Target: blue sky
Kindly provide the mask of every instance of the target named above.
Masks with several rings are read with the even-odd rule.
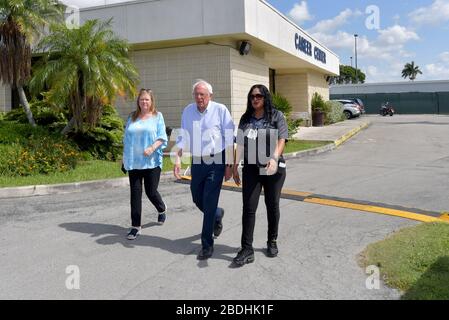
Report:
[[[418,76],[417,80],[432,80],[449,79],[449,0],[373,0],[367,1],[341,0],[337,1],[321,0],[308,1],[282,0],[268,0],[268,2],[325,45],[339,55],[341,64],[351,65],[350,56],[354,57],[354,49],[355,45],[354,34],[358,34],[357,44],[358,52],[358,67],[367,74],[367,82],[400,81],[407,81],[401,77],[401,72],[405,63],[413,61],[419,66],[424,74]],[[355,67],[355,58],[352,63]]]
[[[449,0],[372,0],[368,1],[342,0],[337,1],[325,0],[265,0],[293,21],[312,36],[337,54],[340,58],[340,64],[351,65],[351,55],[355,67],[354,49],[355,45],[354,34],[358,34],[357,44],[358,52],[358,67],[367,74],[367,82],[407,81],[401,77],[401,72],[405,63],[413,61],[419,66],[424,74],[418,76],[417,80],[438,80],[449,79]],[[64,0],[63,2],[80,6],[108,4],[124,0]]]

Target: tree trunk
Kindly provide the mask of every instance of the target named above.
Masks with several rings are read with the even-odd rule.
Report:
[[[34,127],[36,127],[36,123],[35,123],[31,109],[26,97],[24,90],[22,86],[18,86],[17,88],[19,96],[20,102],[22,105],[27,117],[30,124]]]
[[[65,135],[72,130],[75,124],[75,117],[72,117],[65,127],[62,131],[61,133]]]

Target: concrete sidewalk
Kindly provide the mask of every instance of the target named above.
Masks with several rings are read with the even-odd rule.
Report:
[[[317,141],[330,141],[334,142],[337,146],[345,141],[361,130],[369,126],[370,122],[366,116],[348,120],[330,125],[321,127],[301,127],[298,133],[292,137],[295,139]]]
[[[317,154],[329,151],[337,147],[344,142],[363,129],[369,126],[370,122],[367,116],[355,119],[347,120],[336,124],[320,127],[301,127],[296,135],[293,136],[294,139],[320,141],[329,141],[329,144],[318,148],[292,153],[285,155],[286,159],[298,158]],[[0,188],[0,199],[5,198],[16,198],[32,196],[39,196],[51,194],[59,194],[92,190],[103,188],[119,187],[129,185],[128,177],[105,180],[90,181],[50,185],[38,185],[15,187]],[[175,180],[171,172],[166,172],[161,175],[161,182],[171,180]]]

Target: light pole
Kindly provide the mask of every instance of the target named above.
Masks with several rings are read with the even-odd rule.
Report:
[[[358,69],[357,71],[358,67],[357,54],[357,40],[358,34],[354,34],[355,42],[355,72],[356,80],[356,84],[358,84]]]
[[[353,66],[353,58],[351,55],[350,60],[351,69]]]

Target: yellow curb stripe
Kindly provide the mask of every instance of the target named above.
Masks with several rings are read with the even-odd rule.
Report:
[[[304,202],[344,208],[362,211],[377,213],[388,215],[396,216],[409,219],[425,222],[441,222],[442,219],[411,212],[405,211],[374,206],[369,205],[357,204],[346,202],[333,200],[314,198],[308,198],[304,200]]]
[[[221,185],[228,187],[237,188],[241,188],[241,185],[239,186],[236,184],[232,182],[223,182],[223,184]]]
[[[297,200],[315,204],[337,207],[360,211],[375,213],[400,217],[423,222],[444,222],[449,223],[449,213],[444,213],[438,217],[434,217],[409,211],[394,209],[371,205],[359,204],[346,201],[333,200],[316,197],[313,193],[296,191],[295,190],[283,189],[280,197],[291,196],[298,196]],[[234,183],[230,182],[223,182],[223,187],[236,188],[242,189],[238,186]],[[191,176],[183,176],[181,180],[191,180]]]
[[[368,126],[368,123],[365,123],[359,127],[354,129],[347,133],[345,135],[338,139],[334,142],[336,146],[337,147],[356,134],[360,131]]]
[[[293,190],[286,189],[282,189],[282,195],[290,195],[304,197],[308,197],[312,195],[313,193],[306,192],[302,192]]]

